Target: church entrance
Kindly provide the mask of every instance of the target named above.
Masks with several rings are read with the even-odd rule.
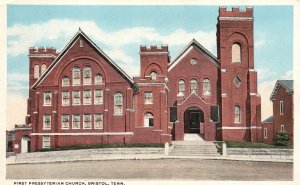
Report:
[[[184,113],[184,133],[196,133],[200,134],[201,125],[203,125],[204,121],[204,114],[202,110],[196,107],[189,107]]]

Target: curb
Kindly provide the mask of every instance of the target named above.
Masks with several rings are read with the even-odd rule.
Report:
[[[280,160],[268,159],[247,158],[240,158],[220,157],[213,157],[193,156],[167,156],[162,155],[158,156],[124,156],[116,157],[118,156],[113,157],[97,158],[88,158],[84,159],[84,158],[79,159],[61,160],[40,161],[24,161],[20,162],[14,161],[10,161],[6,160],[6,165],[30,164],[36,164],[57,163],[72,162],[89,161],[101,161],[122,160],[147,160],[168,159],[191,159],[212,160],[217,160],[236,161],[240,161],[261,162],[267,162],[288,163],[293,163],[293,160],[281,159]]]

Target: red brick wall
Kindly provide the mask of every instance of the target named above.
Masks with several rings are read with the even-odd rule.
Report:
[[[281,125],[284,125],[284,128],[286,132],[290,135],[291,143],[293,143],[293,124],[294,120],[293,109],[293,94],[288,94],[286,89],[280,85],[279,85],[276,96],[275,95],[275,100],[273,100],[273,111],[274,135],[274,139],[276,135],[281,129]],[[283,113],[281,116],[280,111],[280,101],[283,101]]]
[[[262,135],[263,141],[264,143],[273,144],[273,138],[274,140],[273,131],[273,122],[267,123],[266,122],[262,124]],[[267,137],[264,137],[264,129],[267,129]]]
[[[239,127],[234,130],[222,130],[222,140],[262,141],[260,135],[261,130],[260,109],[260,97],[257,93],[257,75],[254,69],[254,60],[253,29],[253,12],[252,8],[247,8],[246,11],[241,11],[237,8],[233,8],[232,11],[227,11],[226,8],[219,8],[219,20],[217,26],[217,37],[218,57],[221,63],[221,90],[220,94],[222,94],[221,103],[222,116],[221,117],[222,127]],[[239,43],[241,47],[241,63],[232,63],[232,45],[235,43]],[[234,123],[234,109],[235,105],[241,106],[241,123]],[[232,82],[237,75],[241,80],[241,85],[238,87]],[[240,20],[232,20],[236,18]]]

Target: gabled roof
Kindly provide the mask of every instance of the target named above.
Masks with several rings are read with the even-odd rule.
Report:
[[[99,54],[103,56],[112,67],[116,70],[134,87],[136,87],[133,80],[130,78],[128,74],[124,72],[121,68],[98,47],[79,27],[79,29],[78,31],[69,42],[59,54],[51,64],[46,70],[37,80],[33,85],[31,88],[36,88],[46,77],[52,70],[60,61],[62,58],[68,51],[77,40],[80,37],[84,38]]]
[[[198,51],[202,53],[206,56],[207,56],[210,61],[218,67],[220,67],[220,63],[218,59],[210,52],[207,49],[194,39],[193,40],[189,42],[189,43],[175,58],[169,65],[168,67],[168,71],[171,71],[178,63],[191,49],[191,48],[195,47]]]
[[[293,86],[293,80],[277,80],[277,81],[274,88],[272,93],[270,97],[270,100],[274,100],[278,90],[279,85],[280,86],[284,87],[287,91],[287,92],[292,94],[294,89]]]
[[[263,121],[261,122],[266,123],[272,123],[273,121],[273,116],[271,116],[269,117]]]

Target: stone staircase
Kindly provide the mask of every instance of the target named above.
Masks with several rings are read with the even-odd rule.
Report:
[[[189,134],[187,137],[185,134],[185,140],[183,141],[173,141],[173,145],[174,145],[169,155],[172,156],[204,156],[216,157],[220,156],[220,154],[216,146],[213,142],[208,142],[203,140],[201,137],[197,138],[197,137],[198,136]]]

